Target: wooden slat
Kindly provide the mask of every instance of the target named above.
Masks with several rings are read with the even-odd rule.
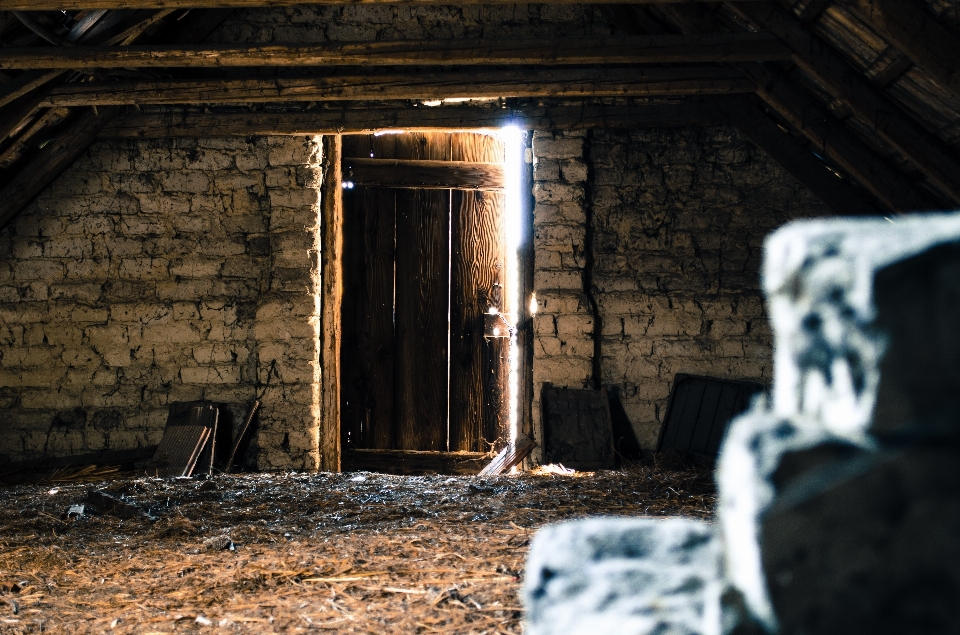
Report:
[[[503,164],[493,163],[358,158],[343,160],[344,181],[372,187],[434,189],[462,189],[502,191],[505,181]]]
[[[56,87],[42,104],[46,106],[198,104],[340,100],[423,99],[524,97],[673,96],[744,93],[753,92],[754,85],[736,70],[723,67],[637,67],[633,68],[614,68],[460,71],[262,79],[230,79],[212,78],[193,80],[110,82],[90,82]]]
[[[677,430],[673,448],[682,449],[690,449],[706,389],[706,384],[703,380],[696,378],[689,378],[685,380],[690,384],[686,397],[686,404],[680,416],[674,422]]]
[[[960,205],[960,159],[954,151],[911,119],[900,107],[875,87],[826,42],[809,31],[789,12],[773,3],[738,3],[728,4],[736,13],[776,35],[794,51],[793,59],[801,70],[814,78],[848,106],[889,144],[920,169],[929,180],[955,203]]]
[[[322,138],[323,165],[321,236],[321,353],[322,419],[320,437],[321,469],[330,472],[339,472],[341,459],[340,420],[340,381],[341,315],[343,291],[343,213],[341,191],[341,135],[327,135]]]
[[[924,9],[923,5],[907,0],[842,0],[842,4],[864,20],[888,41],[903,52],[917,65],[924,69],[945,89],[960,97],[960,38],[939,23]]]
[[[461,452],[355,449],[344,451],[344,471],[366,471],[399,475],[417,475],[436,474],[459,475],[477,475],[490,460],[489,454]]]
[[[733,98],[715,101],[718,108],[736,128],[765,152],[785,170],[810,190],[838,215],[873,215],[879,212],[857,194],[849,185],[829,171],[824,164],[746,98]]]
[[[64,71],[29,71],[22,74],[10,81],[0,85],[0,108],[27,94],[39,87],[59,77]]]
[[[521,108],[489,108],[470,106],[411,107],[408,103],[391,109],[378,106],[283,112],[204,113],[183,111],[166,114],[127,112],[114,119],[101,133],[102,138],[245,137],[252,135],[302,135],[342,133],[370,133],[385,129],[401,129],[413,132],[446,129],[497,128],[510,124],[527,129],[581,129],[593,127],[660,127],[719,124],[723,120],[711,106],[698,102],[684,101],[671,104],[608,105],[587,103],[571,106],[533,106]]]
[[[204,68],[272,66],[277,67],[399,65],[541,65],[695,63],[786,60],[791,53],[779,40],[767,34],[754,33],[716,34],[699,36],[667,35],[662,36],[541,38],[499,40],[490,38],[445,40],[352,42],[347,43],[196,46],[187,47],[163,45],[112,47],[25,47],[0,49],[0,69],[52,69],[91,70],[101,68],[128,68],[179,67]]]
[[[519,464],[532,452],[535,444],[529,437],[522,433],[517,436],[516,441],[510,443],[488,464],[479,473],[480,476],[494,476],[502,474]]]

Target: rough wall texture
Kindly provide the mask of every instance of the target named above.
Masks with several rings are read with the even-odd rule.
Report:
[[[725,127],[692,127],[671,129],[597,130],[587,133],[536,134],[534,140],[536,286],[540,309],[535,318],[534,392],[538,397],[543,381],[570,387],[589,387],[593,379],[594,333],[599,327],[600,381],[618,397],[643,448],[654,448],[674,376],[683,373],[769,382],[771,378],[771,337],[758,284],[763,236],[789,219],[825,215],[829,211],[813,195],[735,131]],[[588,217],[591,221],[592,253],[586,248]],[[589,257],[593,262],[585,288],[583,271]],[[534,402],[535,417],[539,417],[539,402]],[[598,322],[591,301],[596,301]]]
[[[316,252],[318,145],[314,139],[276,137],[251,141],[218,139],[99,143],[86,153],[0,235],[0,456],[26,460],[47,453],[64,455],[147,446],[160,441],[169,402],[204,399],[227,403],[240,419],[246,404],[271,375],[267,403],[261,413],[260,460],[263,467],[313,467],[318,457],[312,415],[316,377]]]

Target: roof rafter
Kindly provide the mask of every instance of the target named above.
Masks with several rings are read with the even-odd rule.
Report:
[[[846,103],[857,116],[865,121],[889,144],[920,169],[935,186],[955,204],[960,204],[960,158],[951,148],[919,125],[899,106],[873,85],[826,42],[806,29],[790,12],[773,3],[728,3],[727,4],[737,15],[766,29],[781,39],[794,53],[792,60],[807,74],[829,89],[834,96]]]
[[[252,103],[333,100],[422,99],[517,97],[670,96],[743,93],[755,91],[754,84],[736,69],[715,67],[643,68],[506,69],[502,70],[398,73],[343,76],[339,75],[266,79],[227,79],[213,78],[194,80],[111,82],[95,82],[65,85],[52,90],[42,106]]]

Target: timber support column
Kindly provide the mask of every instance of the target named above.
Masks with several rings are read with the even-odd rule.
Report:
[[[323,163],[321,203],[322,211],[320,234],[321,287],[321,334],[320,338],[322,375],[321,382],[321,412],[320,447],[321,470],[335,472],[340,471],[340,368],[341,312],[343,292],[343,208],[341,188],[341,157],[342,140],[340,135],[326,135],[322,137]]]
[[[262,295],[257,310],[254,332],[258,356],[258,385],[263,394],[259,417],[260,426],[258,438],[260,470],[289,469],[316,470],[321,468],[320,434],[322,421],[321,352],[320,348],[321,300],[320,246],[322,169],[320,137],[278,137],[268,138],[269,150],[264,169],[270,209],[267,230],[271,260],[268,287]]]

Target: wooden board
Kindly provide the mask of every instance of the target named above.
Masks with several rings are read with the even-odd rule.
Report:
[[[396,193],[390,190],[371,188],[357,188],[344,191],[345,221],[344,267],[345,271],[343,350],[348,352],[342,356],[344,374],[342,400],[343,441],[348,447],[389,449],[393,447],[395,435],[393,422],[394,318],[394,273]]]
[[[752,397],[765,388],[757,383],[678,374],[675,379],[665,419],[658,442],[657,451],[676,450],[710,456],[716,456],[729,422],[748,407]]]
[[[320,238],[321,278],[321,344],[320,359],[322,366],[322,424],[320,432],[320,469],[330,472],[340,472],[341,432],[341,362],[340,358],[341,346],[343,279],[343,211],[341,169],[342,140],[340,135],[324,135],[322,139],[323,159],[322,209]]]
[[[559,463],[568,468],[579,470],[611,469],[615,463],[611,415],[606,390],[585,390],[557,388],[547,384],[543,390],[544,463]]]

